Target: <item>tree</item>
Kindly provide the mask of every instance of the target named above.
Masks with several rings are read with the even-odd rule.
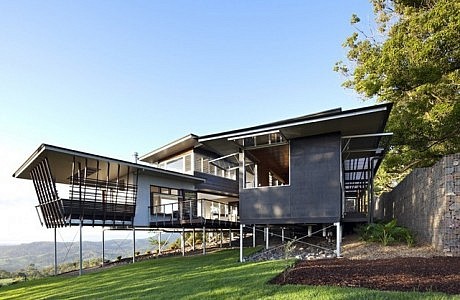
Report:
[[[364,31],[356,27],[360,20],[358,16],[353,15],[351,22],[357,31],[350,36],[343,45],[348,51],[348,64],[341,62],[336,64],[335,70],[343,73],[347,78],[343,85],[354,90],[366,99],[371,99],[380,102],[393,102],[393,108],[388,124],[388,130],[394,133],[390,149],[383,163],[379,177],[387,183],[415,167],[422,167],[431,165],[444,155],[460,152],[460,2],[449,0],[372,0],[377,28]]]

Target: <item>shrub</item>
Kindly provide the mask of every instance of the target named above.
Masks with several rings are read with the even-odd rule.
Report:
[[[373,223],[363,226],[359,229],[359,233],[361,237],[364,241],[374,242],[378,242],[386,246],[392,244],[396,242],[405,242],[409,246],[413,246],[415,242],[414,237],[410,230],[406,228],[401,226],[397,226],[397,222],[394,218],[393,220],[387,223]]]

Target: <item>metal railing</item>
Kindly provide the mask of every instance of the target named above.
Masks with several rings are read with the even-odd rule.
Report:
[[[194,199],[192,200],[186,200],[173,203],[163,204],[149,207],[150,215],[150,222],[156,225],[186,224],[195,224],[211,222],[238,222],[238,211],[237,206],[206,199]]]

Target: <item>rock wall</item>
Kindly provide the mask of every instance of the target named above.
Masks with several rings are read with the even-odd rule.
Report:
[[[399,225],[410,228],[416,235],[418,241],[431,243],[436,249],[455,256],[460,256],[460,153],[446,156],[432,167],[416,169],[389,193],[385,193],[377,200],[376,205],[375,217],[387,221],[396,218]]]

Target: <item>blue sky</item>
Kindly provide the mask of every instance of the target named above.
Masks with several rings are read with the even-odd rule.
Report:
[[[21,242],[53,239],[52,231],[41,227],[35,212],[36,199],[32,182],[11,178],[12,174],[42,142],[132,161],[133,152],[144,153],[190,133],[202,135],[274,121],[338,107],[346,109],[372,104],[363,102],[351,91],[340,87],[343,77],[332,71],[335,61],[344,60],[346,52],[340,45],[353,30],[349,22],[352,13],[358,13],[364,25],[372,23],[372,7],[367,1],[30,1],[0,1],[0,171],[0,242]]]

